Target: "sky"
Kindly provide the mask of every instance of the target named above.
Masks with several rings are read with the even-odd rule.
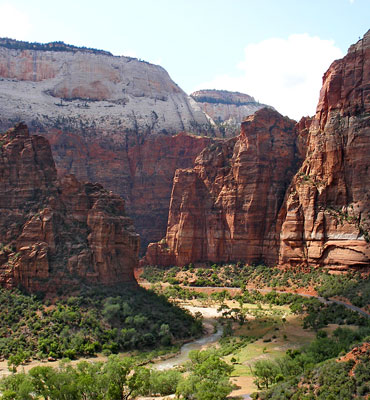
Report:
[[[324,73],[333,61],[344,56],[349,46],[363,36],[370,27],[370,0],[107,0],[103,1],[89,0],[0,0],[0,36],[21,40],[42,42],[61,41],[70,44],[107,50],[116,55],[131,56],[157,64],[165,68],[175,82],[189,94],[198,89],[222,89],[247,93],[259,101],[273,106],[281,113],[297,120],[302,116],[314,114]]]

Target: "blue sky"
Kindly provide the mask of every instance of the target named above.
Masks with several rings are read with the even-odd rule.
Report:
[[[58,1],[34,0],[0,0],[0,35],[23,40],[45,42],[60,40],[72,44],[109,50],[116,55],[129,55],[162,65],[169,73],[173,80],[188,93],[201,88],[213,88],[243,91],[253,96],[258,100],[272,105],[280,112],[296,119],[303,115],[314,114],[323,74],[333,60],[343,56],[350,45],[358,40],[370,27],[370,0],[130,0],[107,0],[103,1],[67,0]]]

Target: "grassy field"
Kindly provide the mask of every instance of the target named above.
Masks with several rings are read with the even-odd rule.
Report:
[[[232,335],[225,341],[228,343],[235,343],[240,342],[247,337],[254,337],[255,339],[228,355],[223,357],[225,361],[234,366],[234,370],[232,373],[232,381],[240,388],[232,392],[233,396],[255,392],[257,388],[253,381],[252,370],[254,363],[259,360],[266,359],[272,360],[284,356],[287,350],[292,349],[299,349],[313,341],[316,336],[316,332],[310,329],[303,329],[302,324],[304,316],[292,314],[290,310],[289,306],[243,304],[243,309],[246,314],[246,322],[242,325],[236,322],[232,323]],[[215,303],[211,304],[203,299],[187,301],[181,303],[196,306],[211,306],[216,309],[221,305]],[[235,301],[229,300],[224,303],[231,309],[240,305]],[[330,324],[324,331],[331,333],[339,326],[335,324]],[[222,348],[225,344],[222,339],[218,346]],[[351,327],[355,330],[355,325]]]
[[[237,341],[240,337],[247,336],[253,336],[259,338],[255,341],[239,349],[234,353],[224,357],[224,360],[234,365],[234,370],[232,374],[233,380],[241,388],[233,392],[233,395],[245,393],[252,393],[257,389],[253,382],[251,369],[257,360],[266,359],[274,359],[283,356],[288,349],[294,349],[299,348],[311,342],[315,337],[315,332],[302,329],[302,316],[292,315],[288,306],[266,306],[259,310],[261,315],[256,317],[252,315],[242,327],[238,324],[234,324],[233,329],[233,336]],[[244,306],[252,311],[257,310],[257,305],[248,304]]]

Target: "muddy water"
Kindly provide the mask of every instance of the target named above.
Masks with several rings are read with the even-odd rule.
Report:
[[[214,326],[217,326],[217,331],[213,333],[209,333],[201,338],[185,344],[180,348],[180,353],[166,360],[160,361],[154,364],[153,367],[158,370],[166,370],[180,365],[186,362],[189,358],[188,356],[190,351],[195,350],[201,350],[205,348],[212,347],[212,344],[216,344],[221,337],[223,332],[223,327],[217,322],[217,318],[221,316],[221,313],[215,308],[208,307],[210,308],[188,306],[187,305],[182,307],[188,309],[192,313],[200,312],[204,319],[204,325],[208,332],[212,331]]]
[[[218,325],[216,332],[212,334],[193,341],[185,344],[182,346],[179,354],[169,359],[157,362],[152,366],[158,370],[163,370],[170,369],[174,367],[178,366],[186,362],[189,358],[188,356],[190,351],[195,350],[200,350],[210,346],[211,345],[217,343],[221,336],[222,336],[223,330],[222,326]],[[205,322],[209,322],[207,319]]]

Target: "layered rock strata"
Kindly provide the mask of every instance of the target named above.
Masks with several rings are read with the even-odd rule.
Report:
[[[332,269],[340,269],[370,266],[370,142],[370,30],[361,40],[351,47],[343,59],[335,61],[324,75],[317,111],[309,130],[306,158],[301,168],[293,180],[280,213],[278,224],[280,232],[279,255],[279,264],[307,264],[325,266]]]
[[[172,193],[166,238],[156,244],[149,245],[145,261],[150,264],[181,265],[196,261],[212,261],[217,262],[242,260],[250,262],[261,260],[270,249],[271,241],[270,235],[273,230],[286,190],[297,168],[299,157],[296,145],[297,135],[295,128],[295,121],[283,117],[276,111],[264,108],[243,122],[240,137],[211,145],[197,157],[194,169],[180,169],[176,171]]]
[[[276,264],[291,266],[305,265],[325,267],[334,270],[370,267],[370,94],[370,30],[361,41],[350,47],[347,56],[334,62],[325,75],[315,118],[303,118],[296,126],[272,111],[262,110],[243,122],[241,136],[220,146],[205,150],[198,158],[194,169],[178,170],[175,176],[166,238],[160,242],[149,246],[145,262],[152,264],[184,264],[197,261],[222,261],[237,260],[252,262],[258,259],[271,265]]]
[[[76,131],[88,134],[90,140],[103,131],[107,139],[115,143],[125,144],[126,140],[125,132],[132,132],[144,135],[156,133],[170,133],[200,128],[209,126],[207,119],[199,107],[191,107],[188,96],[172,81],[168,74],[162,67],[130,57],[116,57],[107,52],[53,43],[35,46],[29,43],[6,39],[0,39],[0,103],[2,124],[11,123],[18,117],[25,121],[32,127],[61,127],[67,131]]]
[[[204,139],[198,140],[192,135],[176,139],[171,137],[183,131],[208,133],[211,127],[209,120],[197,104],[176,85],[162,67],[128,57],[116,57],[107,52],[70,46],[63,43],[36,44],[0,38],[0,129],[5,130],[18,121],[25,121],[32,132],[47,138],[51,145],[54,158],[60,175],[72,173],[80,180],[100,183],[125,199],[127,211],[134,219],[135,225],[142,238],[143,244],[160,239],[165,234],[173,175],[176,168],[191,167],[195,158],[208,142]],[[153,191],[160,194],[158,199],[154,196]]]
[[[0,137],[0,240],[1,244],[0,259],[0,285],[7,287],[21,286],[31,292],[41,291],[54,292],[63,287],[77,288],[84,284],[94,284],[113,285],[124,282],[134,282],[133,270],[137,263],[139,244],[139,237],[133,227],[131,220],[125,215],[124,202],[120,197],[105,190],[100,184],[81,183],[72,175],[67,175],[61,179],[57,179],[57,173],[49,144],[46,139],[40,136],[30,136],[26,125],[19,124]]]

